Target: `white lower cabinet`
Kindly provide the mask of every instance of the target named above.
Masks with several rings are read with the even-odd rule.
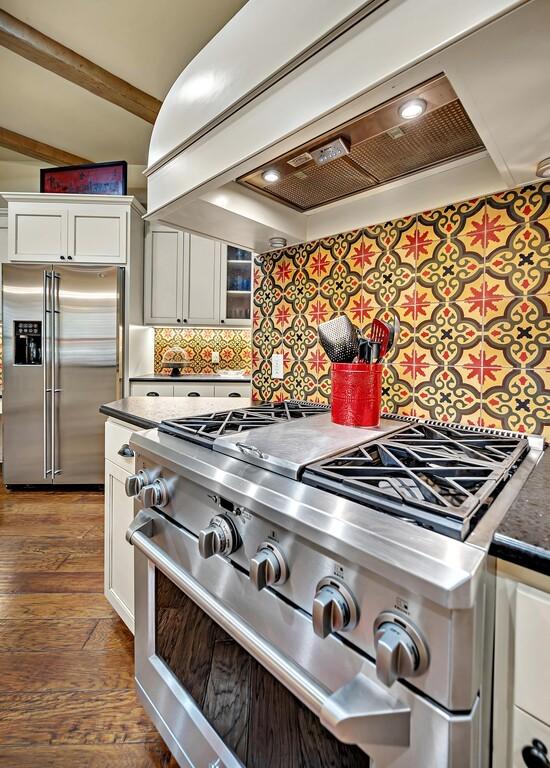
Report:
[[[135,462],[128,445],[131,435],[136,429],[108,420],[105,427],[105,472],[104,589],[105,595],[115,610],[131,631],[134,632],[134,562],[133,547],[126,541],[125,534],[134,517],[134,500],[126,496],[125,485],[127,477],[135,471]]]
[[[231,383],[227,382],[219,383],[175,382],[171,384],[167,382],[153,382],[131,382],[131,396],[148,396],[153,397],[157,396],[170,397],[251,397],[251,383]]]
[[[550,765],[550,577],[517,565],[497,560],[494,685],[493,696],[493,766],[500,768],[520,768]]]

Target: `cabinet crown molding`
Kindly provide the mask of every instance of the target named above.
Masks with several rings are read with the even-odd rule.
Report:
[[[0,194],[0,206],[2,201],[8,204],[17,202],[22,203],[53,204],[58,206],[63,204],[96,205],[108,205],[129,206],[135,210],[142,216],[146,215],[146,210],[136,197],[129,195],[94,195],[45,193],[25,192],[4,192]]]

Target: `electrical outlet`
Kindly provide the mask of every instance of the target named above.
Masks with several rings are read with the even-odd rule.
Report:
[[[212,351],[211,356],[211,362],[214,363],[219,363],[220,361],[220,356],[219,351]]]
[[[271,360],[271,374],[273,379],[283,379],[283,354],[273,354]]]

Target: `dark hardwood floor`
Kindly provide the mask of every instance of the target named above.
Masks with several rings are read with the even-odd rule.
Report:
[[[133,637],[103,596],[103,494],[96,492],[7,491],[0,484],[0,768],[176,768],[176,764],[135,697],[133,675]]]

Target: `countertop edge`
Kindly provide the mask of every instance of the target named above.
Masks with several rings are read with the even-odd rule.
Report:
[[[159,422],[146,419],[126,411],[120,410],[103,405],[99,409],[100,413],[117,419],[126,423],[128,423],[143,429],[150,429],[158,427]]]
[[[550,551],[521,541],[517,539],[506,536],[497,532],[494,536],[489,550],[489,554],[506,561],[516,564],[545,575],[550,575]]]
[[[145,382],[143,383],[154,382],[179,383],[190,382],[199,383],[197,382],[234,383],[238,383],[251,384],[251,376],[223,376],[215,374],[187,374],[179,377],[174,377],[163,375],[147,375],[130,377],[128,382]]]

